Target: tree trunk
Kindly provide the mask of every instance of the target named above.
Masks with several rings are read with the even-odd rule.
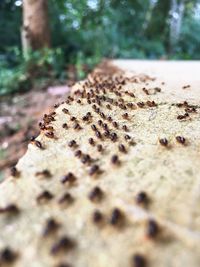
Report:
[[[177,2],[177,0],[171,0],[170,20],[170,24],[169,22],[170,28],[170,32],[169,36],[170,40],[170,54],[173,54],[175,50],[175,47],[179,39],[180,35],[181,26],[184,12],[185,6],[185,0],[180,0],[182,1]]]
[[[151,16],[148,27],[147,26],[146,33],[147,37],[151,39],[152,40],[156,40],[156,39],[160,40],[166,44],[167,41],[165,36],[167,35],[168,29],[168,22],[167,22],[169,14],[170,8],[170,1],[168,1],[158,0],[154,6],[152,11]]]
[[[22,38],[22,42],[23,50],[26,55],[29,50],[38,50],[50,46],[50,34],[48,16],[48,0],[23,0],[23,19]]]

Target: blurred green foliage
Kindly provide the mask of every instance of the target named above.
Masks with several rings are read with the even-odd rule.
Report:
[[[0,94],[4,94],[21,90],[28,90],[29,88],[57,80],[62,81],[68,77],[68,66],[73,65],[75,68],[77,80],[85,76],[86,70],[90,69],[104,57],[111,58],[146,58],[153,59],[158,58],[181,59],[200,59],[200,0],[184,0],[185,7],[180,29],[180,35],[177,43],[175,43],[173,49],[170,48],[170,40],[169,36],[170,28],[170,21],[172,16],[177,16],[177,14],[171,14],[171,5],[172,1],[168,0],[75,0],[49,0],[49,11],[51,31],[52,47],[53,48],[38,52],[30,52],[28,58],[24,59],[21,50],[20,30],[22,23],[22,8],[20,0],[0,0]],[[180,4],[181,0],[175,1]]]
[[[49,49],[45,49],[42,51],[33,51],[29,53],[25,60],[21,51],[16,47],[12,48],[14,49],[7,50],[6,57],[7,55],[8,59],[5,58],[0,61],[0,95],[17,92],[21,90],[22,92],[31,88],[39,86],[40,88],[48,83],[51,83],[55,80],[59,80],[61,81],[66,79],[66,71],[64,71],[65,66],[63,54],[61,48]]]

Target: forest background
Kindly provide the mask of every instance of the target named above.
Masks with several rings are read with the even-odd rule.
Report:
[[[33,87],[37,88],[54,83],[65,83],[67,79],[81,79],[103,58],[169,59],[200,59],[200,0],[194,0],[47,0],[39,0],[35,1],[29,0],[0,0],[0,95],[9,94],[15,92],[29,90]],[[40,2],[44,12],[42,16],[38,13],[38,20],[47,28],[43,30],[44,39],[49,38],[46,44],[27,47],[23,40],[23,32],[26,25],[25,16],[23,16],[23,6],[25,2],[30,2],[26,12],[34,8],[34,2]]]

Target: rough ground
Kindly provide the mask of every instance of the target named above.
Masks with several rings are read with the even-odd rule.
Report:
[[[38,122],[41,120],[43,113],[48,112],[51,107],[53,107],[54,103],[61,100],[64,94],[66,98],[66,90],[63,90],[63,85],[58,92],[58,87],[53,87],[53,90],[44,89],[42,90],[36,90],[34,89],[28,92],[15,94],[16,95],[5,97],[0,98],[0,181],[9,175],[9,168],[16,164],[19,158],[24,154],[27,149],[27,146],[31,136],[37,136],[39,132],[38,126]],[[67,86],[64,87],[67,89]]]
[[[13,261],[16,267],[35,266],[114,267],[128,266],[141,267],[148,266],[167,267],[200,267],[200,213],[199,209],[200,195],[199,165],[200,155],[200,94],[199,87],[200,81],[196,69],[200,67],[200,62],[179,63],[114,61],[115,66],[109,67],[104,65],[85,81],[77,84],[73,90],[73,97],[58,106],[49,115],[45,115],[41,133],[37,139],[29,144],[27,153],[20,159],[14,172],[15,176],[7,179],[0,185],[0,226],[3,230],[0,234],[0,264],[4,264],[7,258],[2,252],[8,246],[12,249]],[[50,218],[60,225],[57,227],[45,227]],[[104,193],[98,193],[88,196],[97,185]],[[146,192],[147,198],[141,198],[140,191]],[[8,204],[15,204],[15,208],[9,208]],[[97,148],[101,143],[103,150]],[[94,142],[88,139],[93,138]]]

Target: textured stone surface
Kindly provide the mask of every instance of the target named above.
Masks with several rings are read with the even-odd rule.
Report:
[[[17,169],[20,173],[19,177],[10,177],[0,185],[0,207],[4,208],[11,203],[15,203],[20,209],[19,214],[10,215],[3,208],[0,214],[0,250],[9,245],[19,255],[14,264],[21,267],[30,266],[57,266],[58,263],[65,262],[75,267],[110,267],[133,266],[132,259],[134,254],[139,253],[145,257],[147,266],[170,267],[188,266],[195,267],[200,266],[200,173],[199,169],[200,155],[200,93],[199,89],[200,79],[197,74],[200,62],[179,63],[124,61],[117,60],[112,63],[120,69],[109,67],[105,64],[90,77],[87,86],[87,81],[76,84],[73,90],[74,100],[60,105],[55,109],[54,120],[45,126],[53,126],[55,138],[50,138],[45,135],[48,130],[43,130],[37,139],[45,149],[38,148],[33,140],[29,145],[27,152],[17,165]],[[85,90],[91,93],[90,100],[95,99],[92,95],[91,88],[95,94],[112,98],[118,102],[118,107],[102,99],[99,107],[97,103],[88,104],[87,99],[78,97],[74,92]],[[73,240],[73,246],[68,246],[60,253],[50,253],[52,245],[65,235]],[[42,236],[48,218],[54,218],[61,226],[51,235],[46,237]],[[159,227],[158,235],[154,238],[147,238],[148,219],[154,219]],[[103,192],[101,201],[93,202],[87,196],[95,186],[99,186]],[[103,136],[104,131],[97,121],[101,120],[108,125],[109,131],[117,134],[117,140],[113,141]],[[145,191],[149,199],[148,205],[138,205],[135,200],[139,191]],[[89,155],[94,161],[85,164],[74,154],[78,150]],[[39,204],[37,198],[46,189],[53,195],[52,199]],[[122,214],[116,225],[110,223],[114,208],[119,208]],[[58,203],[60,199],[67,191],[74,199],[65,206]],[[101,223],[93,223],[92,218],[94,210],[102,211],[103,218]],[[76,176],[76,181],[62,183],[61,178],[70,172]],[[90,176],[91,167],[97,164],[101,172]],[[91,107],[95,104],[104,113],[105,119]],[[103,137],[99,138],[91,127],[94,123]],[[81,120],[89,111],[93,116],[88,122]],[[70,120],[74,115],[82,129],[74,129],[75,121]],[[118,155],[120,164],[113,164],[111,159],[113,155]],[[124,144],[127,153],[119,152],[118,144]],[[166,138],[168,142],[167,148],[159,143],[161,138]],[[177,136],[185,137],[185,145],[176,141]],[[116,129],[108,119],[108,115],[120,126]],[[51,178],[39,173],[47,169],[51,174]],[[68,145],[71,140],[75,140],[78,146],[73,148]],[[176,118],[186,112],[190,114],[181,120]],[[111,81],[116,87],[113,92],[108,88]],[[98,152],[97,144],[103,145],[103,152]],[[94,138],[95,145],[89,144],[88,138]],[[120,102],[126,106],[126,111],[119,107]],[[132,138],[128,141],[123,137],[127,134]],[[100,84],[106,91],[99,88],[99,92],[95,90]],[[64,123],[68,124],[68,129],[62,128]],[[127,133],[123,128],[123,124],[128,127]],[[156,105],[152,107],[153,103],[148,101],[155,101]],[[133,107],[128,107],[128,103],[132,103]],[[135,95],[129,96],[126,91]],[[80,98],[82,103],[76,102]]]

